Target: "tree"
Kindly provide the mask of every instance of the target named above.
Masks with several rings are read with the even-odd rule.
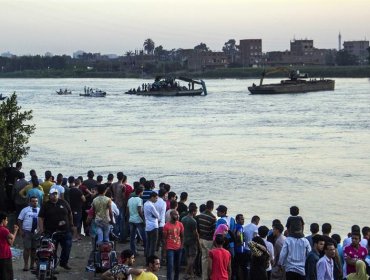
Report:
[[[205,43],[200,43],[200,44],[194,47],[194,50],[201,52],[205,52],[209,51],[209,49]]]
[[[155,48],[155,44],[153,40],[149,38],[145,40],[143,46],[144,46],[144,50],[148,53],[146,54],[153,54],[153,52]]]
[[[235,58],[238,51],[235,39],[229,39],[224,45],[222,49],[225,54],[230,58],[232,64],[233,63],[235,62]]]
[[[29,138],[34,132],[35,128],[35,125],[26,124],[33,119],[32,110],[28,111],[21,111],[22,108],[17,104],[17,96],[15,92],[0,105],[0,129],[1,135],[0,150],[1,154],[0,158],[2,167],[11,166],[16,162],[21,160],[25,156],[27,155],[30,147],[26,146],[28,144]]]

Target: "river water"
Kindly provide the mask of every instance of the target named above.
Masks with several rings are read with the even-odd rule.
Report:
[[[16,90],[19,103],[23,109],[32,109],[37,130],[30,140],[31,149],[28,156],[23,160],[25,173],[34,167],[41,178],[45,170],[49,169],[55,174],[60,172],[67,176],[85,175],[89,168],[104,176],[121,171],[128,175],[129,184],[143,176],[155,180],[157,187],[160,182],[170,183],[175,192],[188,191],[190,200],[200,204],[209,199],[214,200],[216,205],[225,204],[232,215],[243,213],[248,222],[252,215],[260,215],[262,224],[270,226],[272,219],[279,218],[285,223],[291,205],[297,205],[306,223],[306,234],[311,222],[330,222],[335,233],[346,234],[352,224],[369,225],[368,209],[370,190],[370,79],[336,79],[336,90],[332,92],[260,96],[248,94],[247,87],[258,80],[248,79],[222,79],[206,80],[208,96],[193,97],[161,98],[125,95],[126,90],[151,81],[139,79],[0,79],[0,92],[7,94]],[[78,96],[85,86],[107,90],[107,98],[87,98]],[[69,88],[75,92],[70,96],[59,96],[54,92],[60,88]],[[276,81],[268,78],[265,83]]]

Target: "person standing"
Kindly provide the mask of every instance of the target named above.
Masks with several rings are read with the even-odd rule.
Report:
[[[336,252],[336,250],[334,244],[329,242],[326,242],[324,246],[324,250],[325,254],[317,263],[316,267],[317,271],[317,280],[334,280],[334,259]]]
[[[69,191],[69,193],[70,205],[73,217],[73,228],[72,226],[73,234],[73,240],[71,241],[76,241],[80,239],[78,235],[78,228],[80,228],[82,224],[82,211],[83,205],[86,200],[86,199],[79,187],[81,183],[80,179],[75,179],[73,184]]]
[[[36,249],[38,244],[37,241],[37,233],[36,233],[38,218],[38,214],[40,210],[38,206],[38,197],[31,197],[30,199],[29,206],[23,208],[18,217],[18,225],[20,229],[20,233],[23,239],[23,254],[24,266],[23,271],[28,271],[29,267],[28,265],[30,260],[30,270],[34,269],[35,260],[36,256]]]
[[[363,247],[360,245],[361,235],[359,231],[358,232],[357,231],[351,233],[352,243],[344,248],[344,257],[346,264],[346,273],[348,274],[356,272],[356,261],[360,259],[364,261],[368,253],[367,249]]]
[[[28,205],[28,201],[26,197],[21,196],[19,192],[26,186],[29,184],[25,178],[25,174],[23,172],[19,172],[19,177],[17,181],[15,183],[12,189],[12,198],[15,204],[16,216],[18,216],[22,209]]]
[[[114,234],[120,237],[120,242],[124,243],[124,217],[125,209],[123,209],[124,205],[125,188],[123,184],[124,175],[123,172],[118,172],[116,178],[117,176],[117,180],[116,182],[112,184],[111,188],[112,194],[113,199],[118,208],[120,212],[119,216],[117,217],[115,226],[114,227]]]
[[[273,234],[275,242],[274,245],[274,262],[272,266],[271,277],[271,279],[276,280],[285,279],[285,271],[278,265],[281,251],[285,241],[285,237],[283,234],[284,228],[282,224],[281,223],[279,224],[275,224],[273,227]]]
[[[244,222],[244,218],[243,214],[237,214],[235,218],[236,222],[235,233],[235,255],[233,268],[233,275],[234,275],[239,279],[246,279],[247,274],[246,259],[246,245],[244,241],[244,227],[243,229]]]
[[[317,234],[312,237],[313,246],[311,251],[307,256],[305,263],[305,268],[306,280],[316,280],[317,278],[317,272],[316,265],[320,258],[320,254],[323,252],[325,242],[324,238],[320,235]]]
[[[227,280],[231,278],[231,255],[229,251],[223,248],[224,236],[218,233],[215,238],[215,248],[210,250],[208,256],[208,266],[207,271],[208,276],[207,279],[214,280]]]
[[[285,241],[282,249],[280,253],[280,256],[278,264],[284,268],[287,280],[305,280],[305,261],[308,254],[311,250],[311,247],[307,239],[303,237],[301,238],[287,237]]]
[[[158,194],[155,192],[151,192],[150,196],[148,201],[144,203],[145,230],[146,232],[146,248],[145,253],[147,258],[148,257],[154,254],[158,239],[158,233],[159,221],[160,217],[158,212],[155,207],[155,204],[158,198]]]
[[[38,218],[38,232],[43,233],[45,232],[49,234],[59,231],[60,233],[55,236],[56,244],[61,244],[60,266],[69,271],[72,268],[68,265],[69,257],[72,245],[72,237],[71,228],[73,225],[72,211],[68,203],[64,199],[59,199],[58,190],[54,188],[51,188],[49,194],[49,200],[41,206]]]
[[[7,229],[8,219],[6,214],[1,212],[0,215],[0,279],[5,280],[13,280],[13,276],[12,255],[10,246],[12,246],[16,237],[19,227],[15,224],[13,228],[13,234]]]
[[[181,254],[183,246],[184,232],[184,227],[182,223],[178,221],[180,216],[176,210],[172,210],[170,214],[171,218],[170,222],[166,223],[163,229],[163,238],[165,246],[167,258],[167,280],[173,280],[171,279],[177,280],[179,279],[179,275],[181,258]],[[174,277],[172,277],[172,273],[174,270]]]
[[[145,248],[146,241],[144,221],[143,207],[143,203],[141,197],[144,189],[140,187],[135,190],[135,196],[130,198],[128,201],[126,213],[129,217],[128,221],[129,221],[131,235],[130,233],[130,248],[136,257],[137,255],[136,241],[135,239],[137,230],[138,230],[141,238],[142,238],[144,247]]]
[[[186,261],[187,265],[185,271],[186,275],[185,278],[194,278],[194,269],[195,265],[194,262],[200,246],[199,243],[199,235],[197,229],[197,223],[194,217],[197,212],[197,207],[194,203],[189,205],[188,214],[182,218],[181,222],[184,227],[184,243],[183,243],[185,251],[186,257]]]
[[[161,188],[158,192],[158,199],[155,204],[156,209],[159,214],[159,224],[158,239],[156,247],[156,251],[158,251],[161,246],[161,261],[162,265],[165,262],[163,238],[163,228],[165,224],[166,204],[167,203],[163,200],[166,194],[167,193],[165,189]]]
[[[33,176],[31,180],[32,184],[32,188],[28,191],[26,196],[29,202],[31,197],[37,197],[38,201],[38,207],[42,207],[41,206],[43,202],[44,192],[39,188],[43,189],[39,186],[39,182],[37,176]]]
[[[106,188],[104,184],[102,184],[97,187],[98,192],[98,196],[93,200],[92,205],[95,215],[95,220],[97,239],[96,244],[100,244],[103,242],[108,242],[109,240],[110,224],[113,223],[113,216],[111,204],[111,199],[105,196]]]
[[[198,224],[199,240],[202,253],[202,279],[204,280],[208,279],[208,258],[209,252],[212,248],[213,244],[213,236],[215,231],[216,219],[212,212],[214,207],[214,202],[210,200],[206,202],[206,210],[198,215],[196,218]]]

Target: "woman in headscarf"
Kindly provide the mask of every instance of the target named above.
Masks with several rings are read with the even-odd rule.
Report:
[[[347,275],[346,279],[349,280],[369,280],[370,278],[368,274],[367,276],[366,270],[366,266],[365,262],[361,260],[357,260],[356,263],[356,272],[351,274]]]
[[[253,280],[267,280],[267,274],[266,269],[268,268],[270,257],[263,239],[259,236],[255,236],[252,240],[248,242],[248,248],[249,246],[251,252],[250,275],[250,279]]]
[[[214,248],[215,246],[215,239],[217,235],[222,235],[224,237],[224,241],[223,248],[227,250],[229,249],[229,245],[230,241],[227,235],[230,231],[228,226],[226,225],[228,224],[220,224],[216,229],[214,234],[213,236]]]

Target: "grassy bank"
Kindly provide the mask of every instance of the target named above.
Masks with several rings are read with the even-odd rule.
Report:
[[[4,72],[0,73],[0,78],[141,78],[143,77],[142,73],[125,71],[117,72],[99,72],[79,70],[51,70],[28,70],[13,72]],[[263,69],[261,68],[218,68],[220,69],[209,70],[198,72],[183,71],[174,73],[146,73],[145,77],[150,78],[158,75],[181,76],[179,75],[197,78],[259,78]],[[309,66],[305,67],[290,68],[293,69],[299,69],[301,73],[306,73],[311,77],[322,77],[333,78],[337,77],[360,78],[370,78],[370,66]],[[269,77],[286,77],[286,73],[282,72],[270,74]],[[274,68],[272,67],[268,67],[267,69]]]

